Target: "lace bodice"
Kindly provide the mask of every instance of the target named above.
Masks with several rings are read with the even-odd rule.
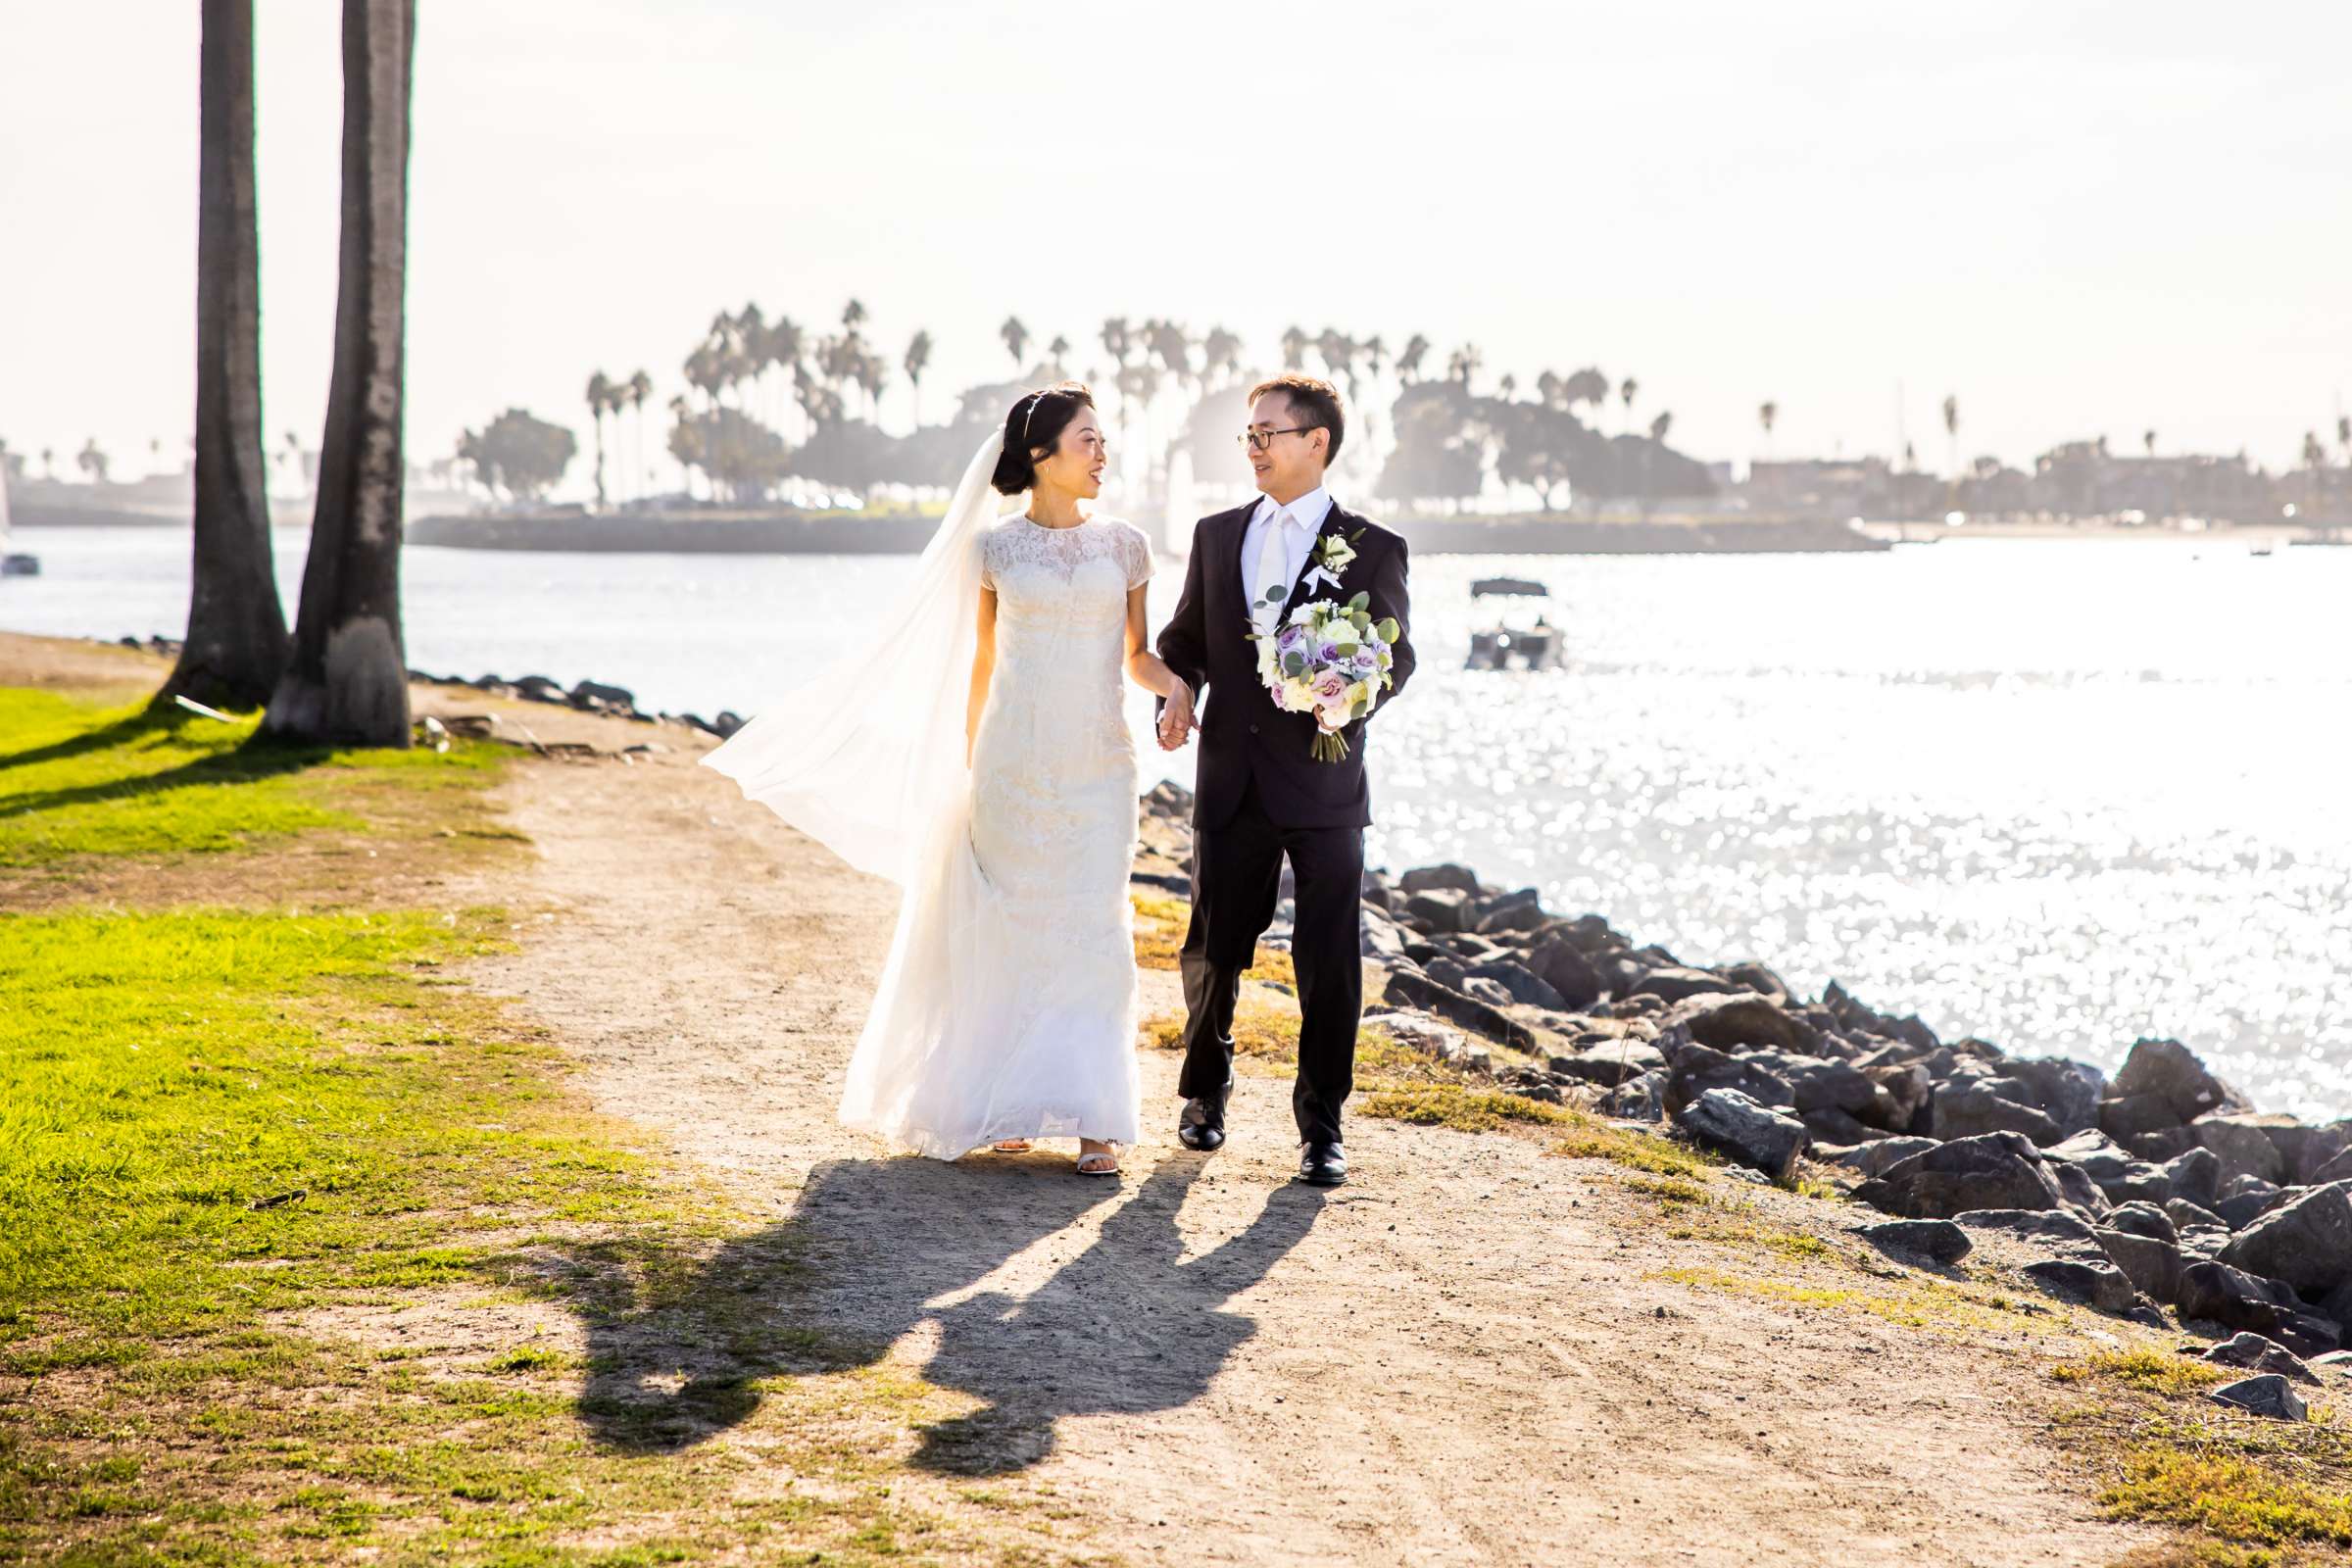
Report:
[[[1081,569],[1100,564],[1116,571],[1122,615],[1125,591],[1150,579],[1154,566],[1149,541],[1140,529],[1120,519],[1097,516],[1071,528],[1047,527],[1015,513],[980,536],[982,584],[1000,593],[1000,614],[1008,597],[1021,602],[1064,597],[1054,589],[1067,590]]]

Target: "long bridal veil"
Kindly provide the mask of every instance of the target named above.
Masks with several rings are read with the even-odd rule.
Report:
[[[840,1108],[841,1119],[935,1157],[952,1158],[992,1139],[993,1096],[945,1064],[967,1059],[1019,1010],[1015,982],[991,940],[1004,922],[1002,902],[975,859],[970,838],[972,785],[964,739],[970,668],[976,647],[981,533],[996,520],[999,499],[990,482],[1004,443],[1000,430],[973,457],[906,591],[881,614],[875,635],[815,679],[785,693],[701,760],[857,868],[898,882],[903,896],[889,955],[852,1061]]]
[[[1001,429],[986,440],[965,470],[942,520],[918,561],[913,580],[880,616],[873,637],[810,680],[785,693],[700,760],[858,869],[909,887],[970,794],[964,731],[969,674],[976,646],[980,533],[995,520],[999,499],[990,482],[1004,443]]]

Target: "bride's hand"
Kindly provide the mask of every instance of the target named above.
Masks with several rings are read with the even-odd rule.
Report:
[[[1189,685],[1178,680],[1175,692],[1167,698],[1158,723],[1158,735],[1163,751],[1179,750],[1198,726],[1194,714],[1193,696]]]

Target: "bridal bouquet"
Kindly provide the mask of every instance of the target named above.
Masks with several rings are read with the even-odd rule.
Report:
[[[1349,754],[1340,730],[1372,710],[1379,692],[1392,686],[1392,645],[1399,630],[1395,617],[1370,618],[1368,594],[1358,593],[1344,606],[1327,599],[1298,605],[1285,624],[1272,634],[1251,634],[1257,645],[1259,674],[1276,706],[1283,710],[1313,714],[1319,727],[1309,753],[1317,761],[1336,762]]]

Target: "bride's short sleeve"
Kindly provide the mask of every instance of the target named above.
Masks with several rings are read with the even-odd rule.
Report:
[[[1120,546],[1129,589],[1144,585],[1153,574],[1155,565],[1149,540],[1142,530],[1130,524],[1121,528]]]
[[[994,592],[997,587],[995,572],[996,567],[994,543],[997,536],[991,532],[982,534],[975,542],[979,570],[979,580],[984,589]]]

